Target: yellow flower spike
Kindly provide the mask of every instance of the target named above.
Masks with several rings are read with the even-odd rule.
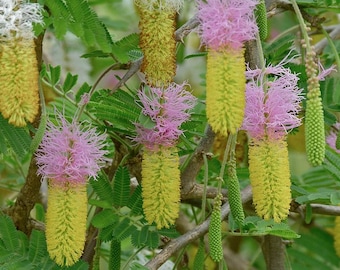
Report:
[[[82,183],[78,184],[65,184],[64,186],[60,184],[54,184],[50,182],[48,190],[48,206],[46,216],[46,235],[47,249],[51,258],[60,266],[70,266],[76,263],[80,258],[82,254],[85,242],[87,213],[87,200],[86,185]]]
[[[37,62],[33,39],[25,39],[17,38],[0,43],[0,89],[1,93],[0,98],[0,111],[4,118],[8,119],[9,123],[19,127],[26,126],[26,121],[33,122],[38,113],[39,107],[38,76]]]
[[[179,163],[179,159],[176,147],[164,148],[166,147],[162,147],[157,151],[153,151],[145,150],[142,163],[142,187],[143,207],[146,219],[151,225],[154,221],[158,229],[165,227],[167,228],[175,222],[179,212],[180,190],[180,172],[178,167]]]
[[[239,50],[225,50],[221,51],[209,50],[207,60],[207,68],[206,79],[207,87],[206,108],[208,121],[214,131],[222,134],[223,135],[227,135],[228,131],[234,134],[238,128],[242,125],[244,115],[245,103],[245,85],[246,87],[245,71],[244,48]]]
[[[336,216],[335,218],[334,233],[334,247],[337,255],[340,257],[340,216]]]
[[[280,222],[287,218],[289,212],[291,199],[290,184],[290,176],[288,156],[287,143],[283,140],[274,141],[258,140],[254,140],[252,145],[249,148],[249,169],[253,195],[253,201],[257,214],[267,220],[272,218],[276,222]]]
[[[158,3],[158,7],[155,7],[157,1],[150,1],[155,3],[153,6],[145,1],[140,0],[135,2],[139,10],[140,18],[139,27],[141,32],[139,45],[143,52],[144,56],[141,68],[141,70],[145,75],[149,85],[158,87],[168,85],[174,78],[176,71],[176,55],[175,26],[175,18],[178,7],[175,6]]]

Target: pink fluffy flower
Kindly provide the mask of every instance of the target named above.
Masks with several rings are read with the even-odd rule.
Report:
[[[230,47],[233,49],[240,49],[246,41],[254,39],[258,30],[253,13],[254,9],[258,2],[257,0],[206,0],[208,1],[199,0],[197,1],[198,13],[197,15],[200,22],[200,31],[199,31],[203,44],[215,50],[217,50],[223,47]]]
[[[38,166],[38,174],[53,180],[62,184],[67,182],[74,183],[85,183],[88,177],[92,177],[96,178],[97,174],[104,162],[104,156],[107,152],[101,149],[105,146],[106,135],[98,135],[95,129],[83,129],[74,121],[70,124],[60,113],[57,117],[58,124],[56,125],[49,121],[47,125],[47,129],[41,143],[39,148],[36,153],[36,158]]]
[[[138,95],[142,104],[142,113],[150,119],[151,124],[146,125],[143,123],[135,123],[137,132],[137,136],[134,140],[137,142],[142,144],[150,150],[156,150],[160,145],[168,147],[173,146],[178,138],[182,134],[182,130],[179,129],[182,123],[188,120],[190,116],[188,111],[194,107],[196,99],[191,93],[185,90],[186,83],[180,85],[173,83],[166,88],[144,87],[138,94]]]
[[[326,137],[326,141],[328,145],[338,153],[340,153],[340,149],[337,149],[336,145],[337,135],[340,130],[340,122],[337,122],[332,126],[328,136]]]
[[[251,137],[258,139],[264,138],[266,136],[272,139],[277,139],[282,138],[286,134],[288,130],[295,128],[301,124],[301,119],[298,118],[298,114],[301,108],[300,103],[303,98],[301,95],[302,91],[297,85],[298,79],[297,75],[290,72],[290,70],[280,66],[270,66],[263,70],[259,69],[253,70],[248,70],[246,73],[247,78],[251,80],[246,85],[246,101],[245,116],[242,129],[247,130]]]

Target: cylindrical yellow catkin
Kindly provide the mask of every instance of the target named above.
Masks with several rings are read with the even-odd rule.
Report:
[[[0,43],[0,111],[4,118],[8,119],[10,124],[21,127],[26,125],[26,121],[33,122],[38,113],[39,107],[38,76],[37,62],[33,39],[26,39],[15,38]]]
[[[245,101],[245,85],[246,87],[245,71],[244,48],[240,50],[224,50],[219,51],[209,50],[207,60],[207,65],[206,82],[207,86],[206,107],[208,121],[214,131],[226,136],[228,132],[235,133],[238,128],[242,125],[244,115]]]
[[[166,85],[173,81],[176,71],[176,43],[174,34],[175,30],[175,21],[176,9],[150,9],[142,5],[138,5],[140,17],[139,27],[141,32],[140,35],[140,41],[139,45],[143,52],[144,56],[141,68],[141,71],[145,74],[148,84],[155,87],[158,87]]]
[[[176,147],[171,147],[169,148],[163,147],[156,151],[150,151],[146,150],[143,154],[142,167],[142,186],[143,208],[146,218],[146,219],[151,225],[154,221],[158,229],[165,227],[167,228],[175,222],[179,212],[180,190],[180,183],[179,158]]]
[[[335,220],[334,229],[334,247],[337,255],[340,257],[340,216],[336,216]]]
[[[51,258],[59,265],[64,266],[71,266],[79,260],[82,254],[85,242],[87,213],[87,200],[86,185],[82,184],[63,186],[56,184],[50,183],[48,190],[48,206],[46,216],[46,235],[47,249]]]
[[[272,218],[276,222],[280,222],[287,218],[289,212],[291,199],[290,184],[290,174],[288,156],[287,143],[283,140],[276,141],[254,141],[253,144],[249,146],[249,170],[253,196],[253,201],[257,214],[267,220]]]

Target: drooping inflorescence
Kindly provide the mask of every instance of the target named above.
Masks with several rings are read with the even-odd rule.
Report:
[[[246,129],[251,138],[251,142],[249,148],[249,169],[253,195],[253,201],[257,214],[265,219],[274,219],[275,222],[279,222],[285,219],[289,212],[291,198],[290,187],[290,175],[286,137],[288,131],[300,125],[302,121],[297,117],[300,110],[300,103],[302,99],[301,92],[297,85],[298,79],[297,75],[291,73],[289,69],[283,67],[282,63],[277,66],[270,66],[264,69],[248,70],[247,75],[250,81],[247,83],[245,116],[242,129]]]
[[[265,1],[263,0],[259,0],[259,2],[255,10],[256,22],[258,26],[260,39],[263,41],[267,38],[268,34],[268,29],[267,14],[266,10]]]
[[[242,227],[244,220],[245,217],[242,205],[240,189],[239,181],[237,176],[236,169],[236,161],[234,157],[233,158],[233,159],[229,161],[228,168],[228,178],[227,182],[228,192],[228,199],[232,216],[236,223],[241,227]]]
[[[95,179],[100,168],[104,163],[103,155],[107,152],[101,148],[104,148],[106,135],[98,135],[94,129],[81,129],[80,125],[75,122],[69,123],[62,115],[57,114],[57,125],[49,121],[47,125],[47,129],[39,148],[36,153],[36,158],[38,166],[38,173],[48,179],[48,206],[46,216],[46,233],[47,249],[51,258],[59,265],[64,266],[68,266],[72,265],[78,261],[82,254],[85,241],[87,209],[87,201],[86,184],[88,177],[94,177]]]
[[[245,98],[245,78],[244,73],[245,69],[244,50],[243,45],[247,40],[255,39],[257,28],[253,14],[257,1],[253,0],[242,1],[238,0],[228,0],[224,1],[216,0],[212,0],[204,1],[200,0],[197,2],[198,10],[198,18],[200,22],[200,28],[199,33],[201,37],[201,43],[208,47],[207,66],[206,80],[207,88],[206,108],[208,121],[214,131],[222,134],[226,136],[228,132],[235,133],[242,123],[244,114]]]
[[[181,0],[153,0],[149,1],[145,0],[135,0],[135,3],[138,8],[140,17],[139,26],[141,32],[140,35],[140,43],[139,43],[144,55],[141,70],[145,75],[148,84],[152,86],[164,86],[171,83],[176,73],[176,52],[175,29],[175,16],[184,2]]]
[[[190,115],[188,112],[195,104],[196,98],[185,89],[186,84],[177,85],[179,84],[172,83],[167,87],[145,87],[138,93],[142,108],[142,113],[148,118],[151,123],[146,126],[141,123],[136,123],[137,137],[133,140],[145,146],[143,155],[142,168],[142,185],[143,207],[147,221],[151,224],[154,222],[158,228],[169,227],[178,218],[180,195],[180,182],[179,159],[176,146],[177,141],[182,132],[180,129],[181,124],[189,119]]]
[[[223,196],[220,192],[215,198],[214,200],[213,209],[211,216],[211,220],[209,226],[208,236],[209,240],[210,255],[213,260],[213,261],[218,262],[223,258],[222,237],[221,226],[221,201]]]
[[[320,85],[319,80],[317,74],[317,65],[314,59],[315,55],[315,51],[307,51],[306,60],[306,73],[308,77],[307,84],[308,84],[308,88],[306,104],[305,123],[306,145],[306,149],[308,161],[314,166],[320,165],[324,161],[325,153],[325,140],[324,119],[324,115],[321,96]]]
[[[38,69],[34,41],[33,24],[42,24],[41,6],[36,3],[28,3],[22,0],[0,0],[0,90],[0,111],[4,118],[8,119],[9,123],[19,127],[26,126],[26,122],[33,122],[38,113],[39,107],[38,76]]]

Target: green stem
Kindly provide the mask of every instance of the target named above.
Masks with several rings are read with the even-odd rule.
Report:
[[[204,221],[206,217],[205,212],[206,214],[206,196],[207,192],[208,178],[208,161],[207,156],[204,152],[203,156],[204,166],[204,183],[203,192],[202,205],[201,210],[202,208],[202,216],[201,221]]]
[[[291,0],[292,4],[293,7],[295,12],[300,26],[301,32],[303,36],[304,41],[306,46],[306,50],[308,51],[312,51],[312,49],[309,38],[307,31],[307,28],[300,10],[297,4],[296,0]]]
[[[331,49],[334,54],[337,67],[338,70],[340,70],[340,59],[339,54],[332,39],[331,39],[329,35],[322,26],[321,30],[322,28],[322,33],[324,34],[328,41],[329,46],[330,44]]]

